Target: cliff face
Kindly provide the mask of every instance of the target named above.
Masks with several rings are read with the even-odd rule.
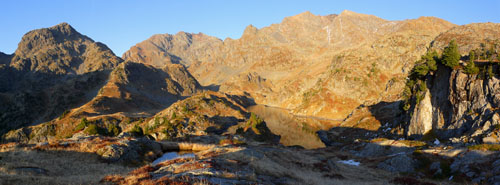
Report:
[[[183,37],[181,33],[174,36],[166,35],[157,35],[133,47],[124,54],[124,58],[137,62],[151,63],[159,66],[175,61],[190,66],[187,68],[202,85],[218,87],[220,91],[236,94],[249,93],[258,104],[265,104],[290,109],[296,114],[317,116],[338,119],[344,118],[355,108],[362,104],[368,105],[381,101],[395,101],[404,86],[404,79],[416,60],[425,52],[430,42],[439,34],[454,26],[448,22],[434,17],[422,17],[414,20],[394,21],[385,20],[372,15],[365,15],[349,11],[345,11],[338,15],[319,16],[308,12],[284,18],[282,22],[259,29],[249,24],[240,39],[227,39],[223,41],[200,37]]]
[[[453,69],[440,65],[435,73],[426,77],[426,84],[428,88],[421,102],[413,108],[409,115],[409,123],[406,133],[411,136],[423,135],[432,130],[438,134],[441,138],[452,138],[456,137],[463,142],[482,141],[491,140],[492,131],[500,124],[498,107],[500,107],[500,81],[498,75],[498,64],[493,63],[489,65],[479,66],[481,70],[479,74],[466,74],[461,67]],[[438,36],[432,43],[431,49],[440,50],[446,46],[444,43],[454,39],[458,42],[458,51],[462,54],[464,60],[468,60],[465,54],[472,50],[480,48],[491,48],[493,57],[495,52],[498,48],[497,44],[500,37],[500,24],[485,23],[483,24],[474,24],[456,27]],[[491,66],[491,71],[494,75],[490,78],[486,69]],[[461,65],[468,65],[464,63]]]

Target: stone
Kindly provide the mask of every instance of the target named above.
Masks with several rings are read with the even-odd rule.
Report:
[[[428,89],[425,93],[424,97],[418,105],[413,112],[414,112],[413,116],[411,118],[408,128],[408,135],[411,136],[421,136],[425,134],[431,130],[432,129],[433,117],[433,112],[432,108],[433,108],[431,101],[431,95]]]
[[[430,166],[430,168],[429,169],[433,171],[435,171],[434,174],[434,176],[442,174],[441,163],[439,162],[433,162]]]
[[[401,154],[403,155],[397,155],[385,161],[378,164],[377,167],[378,168],[388,171],[392,172],[403,173],[410,173],[415,171],[416,163],[416,161],[410,157],[405,154]]]

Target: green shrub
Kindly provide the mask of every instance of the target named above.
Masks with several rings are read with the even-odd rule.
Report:
[[[415,65],[414,72],[414,73],[420,77],[422,77],[428,74],[429,70],[429,67],[427,65],[423,64],[420,65],[416,66]]]
[[[468,62],[468,63],[464,68],[464,72],[467,74],[478,74],[479,72],[479,68],[477,67],[476,66],[474,62]]]
[[[119,135],[121,131],[120,131],[121,129],[115,125],[113,124],[108,124],[107,127],[107,134],[110,136],[115,136]]]
[[[80,131],[84,129],[86,126],[87,128],[88,123],[89,123],[87,119],[86,118],[82,118],[81,122],[74,128],[74,131]]]
[[[492,79],[493,78],[495,74],[494,75],[492,65],[489,65],[487,69],[487,73],[488,79]]]
[[[86,134],[91,135],[100,135],[101,131],[101,130],[96,124],[92,123],[91,125],[90,123],[84,131]]]
[[[144,135],[143,129],[139,126],[138,125],[134,125],[134,127],[128,132],[130,133],[134,136],[139,137]]]
[[[174,111],[171,117],[171,120],[175,120],[177,117],[176,113]]]
[[[63,119],[67,114],[69,114],[70,111],[69,110],[65,110],[59,117],[59,120]]]
[[[266,126],[262,123],[265,122],[259,117],[253,113],[252,112],[250,118],[247,122],[247,127],[251,127],[253,131],[257,134],[261,134],[260,130],[264,128],[261,128]]]

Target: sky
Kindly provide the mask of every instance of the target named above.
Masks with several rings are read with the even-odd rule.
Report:
[[[246,26],[251,24],[258,28],[281,22],[283,18],[307,11],[317,15],[339,14],[344,10],[349,10],[359,13],[374,15],[387,20],[396,20],[413,19],[422,16],[435,16],[459,25],[480,22],[491,22],[500,23],[500,1],[494,0],[419,0],[415,1],[403,0],[306,0],[302,1],[294,0],[178,0],[45,0],[1,0],[0,8],[0,51],[9,54],[14,52],[23,35],[31,30],[53,26],[62,22],[66,22],[73,26],[79,32],[107,45],[116,55],[120,56],[133,45],[146,39],[154,34],[167,33],[174,34],[180,31],[195,33],[200,32],[223,39],[229,37],[235,39],[240,37]]]

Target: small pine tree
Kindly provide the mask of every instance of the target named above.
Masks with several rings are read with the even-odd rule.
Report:
[[[464,72],[467,74],[478,74],[479,72],[479,68],[477,67],[476,66],[474,62],[468,62],[468,63],[464,68]]]
[[[469,60],[470,62],[474,62],[475,58],[475,52],[471,50],[469,53]]]
[[[458,47],[455,40],[451,40],[448,46],[444,49],[443,54],[443,58],[442,60],[443,64],[451,68],[455,68],[454,67],[459,65],[460,55],[460,54],[458,51]]]
[[[494,75],[492,65],[489,65],[487,70],[487,74],[489,79],[493,78],[495,74]]]

